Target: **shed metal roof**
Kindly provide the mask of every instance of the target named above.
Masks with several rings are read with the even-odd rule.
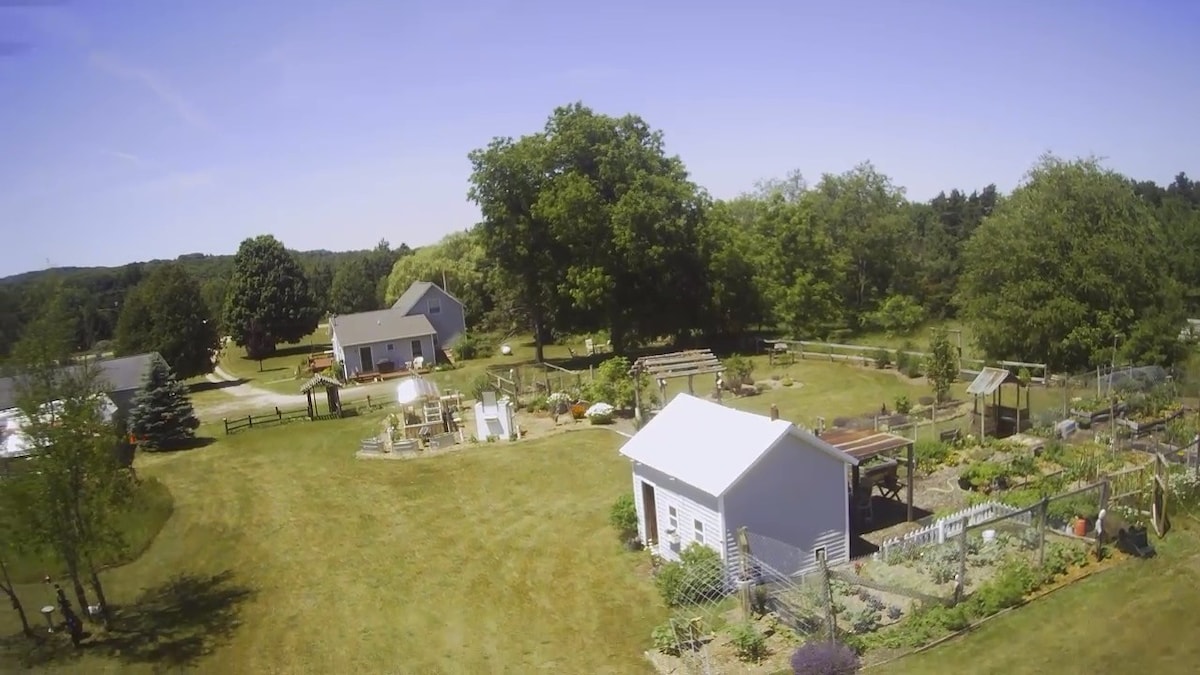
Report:
[[[97,360],[94,364],[98,370],[99,388],[107,393],[134,391],[140,388],[154,358],[159,358],[157,351],[123,357]],[[20,393],[19,381],[13,377],[0,378],[0,410],[16,408]]]
[[[738,410],[685,394],[679,394],[621,448],[621,454],[714,496],[721,496],[784,437],[790,434],[804,442],[815,451],[822,452],[850,464],[858,464],[857,460],[814,435],[785,420],[772,420],[768,417]]]
[[[342,348],[432,335],[437,334],[429,320],[422,314],[408,316],[394,308],[353,314],[333,316],[330,320],[331,329],[336,336]]]
[[[864,461],[902,449],[913,443],[910,439],[891,433],[866,430],[838,429],[831,429],[822,433],[820,438],[859,461]]]

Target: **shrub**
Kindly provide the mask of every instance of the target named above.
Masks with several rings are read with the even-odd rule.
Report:
[[[914,455],[918,470],[925,473],[931,473],[947,462],[952,451],[947,444],[935,441],[920,441],[915,444]]]
[[[993,462],[984,461],[970,465],[960,476],[959,483],[963,488],[986,492],[994,488],[1003,489],[1007,486],[1010,473],[1008,468]]]
[[[698,543],[692,543],[682,552],[680,561],[669,563],[660,568],[655,579],[655,584],[667,605],[675,607],[716,599],[723,595],[724,585],[724,575],[723,566],[719,555],[716,551]]]
[[[527,406],[527,407],[530,412],[544,412],[550,410],[549,398],[545,395],[539,395],[531,399]]]
[[[690,646],[692,642],[691,627],[688,621],[673,617],[655,627],[652,632],[652,638],[655,648],[661,653],[673,656],[680,656],[681,646]]]
[[[727,387],[736,388],[743,384],[754,384],[752,376],[753,368],[753,363],[748,359],[740,355],[731,355],[722,362],[725,370],[725,382]]]
[[[901,395],[895,399],[894,404],[896,413],[903,415],[906,415],[910,413],[912,409],[912,404],[907,396]]]
[[[471,360],[479,357],[479,354],[484,350],[485,346],[480,338],[473,334],[468,333],[461,336],[454,346],[454,353],[457,360]]]
[[[619,496],[610,509],[609,520],[611,525],[615,528],[622,539],[627,539],[637,535],[638,523],[636,507],[633,495],[629,493],[624,493]]]
[[[890,620],[895,621],[901,618],[903,614],[903,610],[898,606],[893,605],[887,608],[887,615]]]
[[[790,387],[794,385],[793,380],[789,377],[785,377],[780,382],[781,386],[786,387]]]
[[[734,647],[735,653],[738,659],[747,662],[760,662],[767,654],[766,642],[764,636],[752,623],[746,622],[734,625],[730,630],[731,636],[731,643]]]
[[[853,629],[855,633],[864,634],[875,630],[879,625],[879,611],[868,607],[864,607],[852,616],[851,620]]]
[[[834,642],[811,641],[798,648],[791,657],[791,665],[794,675],[853,675],[859,672],[861,667],[859,658],[855,651],[846,645]]]
[[[610,402],[613,406],[623,409],[632,408],[634,401],[634,386],[633,378],[630,372],[630,362],[625,357],[610,357],[604,361],[596,368],[595,379],[587,387],[587,395],[592,400]],[[640,384],[645,385],[644,381]]]
[[[592,425],[605,425],[613,423],[615,410],[612,406],[602,402],[599,402],[594,404],[586,410],[585,414]]]
[[[887,349],[881,348],[874,353],[873,359],[876,369],[885,369],[890,366],[892,362],[891,354]]]

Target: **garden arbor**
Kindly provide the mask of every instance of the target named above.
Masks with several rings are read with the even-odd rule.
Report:
[[[339,392],[341,385],[338,381],[318,373],[308,380],[301,388],[301,392],[306,396],[307,406],[307,415],[309,419],[316,419],[318,415],[317,404],[317,395],[316,391],[320,386],[325,389],[329,415],[341,416],[341,408]]]
[[[855,510],[856,533],[860,533],[864,522],[872,519],[872,495],[877,488],[883,497],[900,501],[906,505],[906,522],[914,522],[915,441],[890,433],[875,431],[863,431],[839,428],[821,431],[820,438],[859,461],[859,465],[851,466],[851,479],[852,503]],[[899,463],[894,456],[904,450],[905,481],[901,484],[898,473]],[[905,496],[902,501],[899,495],[901,490],[905,490]]]
[[[632,366],[632,374],[634,379],[635,405],[635,414],[639,423],[641,422],[640,388],[639,383],[642,375],[648,375],[656,378],[661,394],[665,396],[665,384],[668,379],[686,377],[688,382],[688,393],[694,395],[694,375],[715,374],[719,377],[725,368],[718,358],[708,349],[675,352],[662,355],[641,357]]]
[[[996,438],[1006,438],[1031,427],[1029,394],[1025,396],[1023,413],[1021,407],[1021,390],[1027,386],[1018,376],[1003,368],[984,367],[967,388],[967,393],[973,396],[973,427],[979,429],[981,440],[990,434]],[[1009,407],[1003,406],[1002,385],[1013,384],[1016,388],[1016,401],[1014,406]],[[988,396],[993,397],[990,405],[987,401]]]

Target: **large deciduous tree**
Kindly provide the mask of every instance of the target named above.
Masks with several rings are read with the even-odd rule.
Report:
[[[156,352],[170,364],[179,377],[188,378],[211,372],[213,367],[212,358],[219,345],[219,337],[200,287],[180,264],[168,263],[157,267],[127,295],[116,329],[116,352],[123,355]]]
[[[1163,230],[1147,203],[1137,196],[1130,182],[1091,159],[1066,161],[1047,155],[1033,168],[1024,181],[973,234],[964,251],[964,270],[958,297],[962,318],[972,326],[977,344],[990,357],[1047,362],[1053,369],[1082,369],[1111,361],[1114,344],[1124,344],[1127,357],[1137,360],[1168,361],[1177,348],[1179,328],[1184,318],[1178,287],[1163,268],[1167,253]]]
[[[314,331],[319,321],[319,314],[310,292],[306,275],[294,256],[272,235],[261,235],[243,241],[237,252],[224,306],[223,325],[238,346],[244,346],[251,358],[261,359],[274,353],[277,344],[296,342]]]
[[[566,247],[555,236],[553,222],[537,209],[538,201],[548,180],[552,160],[551,147],[544,135],[536,134],[517,139],[495,138],[486,148],[473,151],[469,156],[473,169],[468,197],[480,207],[483,218],[476,228],[488,259],[495,261],[500,283],[513,288],[534,333],[536,361],[544,361],[544,346],[566,260]]]

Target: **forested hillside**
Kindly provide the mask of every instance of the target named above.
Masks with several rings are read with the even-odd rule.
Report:
[[[467,305],[470,330],[531,331],[543,341],[570,334],[605,334],[618,350],[653,340],[708,341],[768,333],[805,338],[839,338],[856,331],[906,332],[930,319],[954,318],[970,326],[979,348],[990,357],[1046,362],[1055,370],[1077,370],[1115,359],[1168,364],[1184,354],[1178,334],[1188,315],[1200,311],[1200,186],[1180,172],[1168,186],[1122,175],[1093,159],[1031,158],[1031,171],[1011,194],[1000,194],[994,186],[951,186],[927,202],[913,201],[882,169],[866,161],[845,173],[805,177],[797,173],[760,183],[751,194],[717,200],[692,181],[681,158],[666,154],[663,135],[637,116],[610,117],[577,104],[555,110],[543,128],[520,138],[498,138],[472,154],[467,192],[483,213],[479,225],[416,251],[383,243],[369,253],[292,252],[299,269],[283,294],[265,288],[267,259],[291,266],[278,241],[259,238],[243,242],[241,271],[235,274],[233,256],[185,256],[178,261],[197,282],[209,315],[241,343],[268,353],[279,338],[316,322],[310,314],[362,311],[390,303],[416,279],[443,284]],[[49,301],[45,293],[61,293],[72,317],[78,349],[112,338],[124,297],[157,262],[107,269],[47,271],[0,284],[0,354],[7,354],[25,322]],[[296,304],[274,318],[247,311],[265,298]]]

